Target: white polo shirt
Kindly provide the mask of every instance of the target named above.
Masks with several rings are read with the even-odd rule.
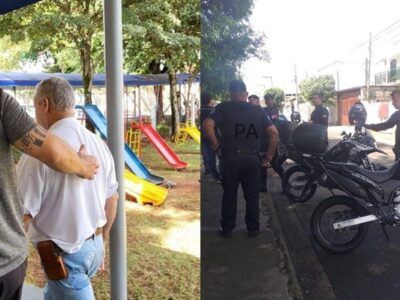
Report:
[[[74,175],[70,175],[55,171],[36,159],[27,155],[22,156],[17,166],[17,176],[18,188],[26,211],[31,214],[33,218],[28,231],[28,235],[34,245],[40,241],[51,239],[67,253],[75,253],[79,250],[87,238],[95,232],[96,228],[104,226],[106,222],[105,205],[106,199],[110,197],[117,191],[118,185],[116,180],[114,163],[111,153],[103,140],[82,126],[73,118],[65,118],[53,124],[48,131],[66,141],[74,150],[78,152],[82,143],[86,145],[87,153],[97,157],[100,167],[94,180],[86,180]]]

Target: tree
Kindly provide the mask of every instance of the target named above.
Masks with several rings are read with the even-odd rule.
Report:
[[[170,0],[166,1],[160,0],[147,1],[139,0],[131,0],[124,3],[124,43],[126,62],[126,66],[129,71],[140,73],[148,73],[151,66],[157,66],[156,70],[163,70],[168,74],[170,85],[170,92],[172,119],[172,134],[175,134],[179,126],[179,116],[178,107],[176,74],[181,71],[190,71],[194,73],[198,72],[199,68],[200,28],[200,8],[197,0],[192,0],[186,1],[180,0]]]
[[[284,92],[282,89],[275,87],[271,88],[270,88],[265,91],[265,95],[267,95],[272,98],[273,102],[276,106],[280,108],[281,107],[284,100]]]
[[[82,75],[85,100],[85,104],[92,102],[91,98],[92,82],[95,71],[99,65],[104,64],[103,45],[103,8],[101,0],[71,0],[67,1],[61,0],[46,0],[37,5],[32,5],[5,15],[0,20],[0,37],[9,36],[13,42],[17,42],[28,40],[32,43],[29,52],[29,56],[34,59],[41,56],[53,58],[56,70],[63,70],[63,65],[71,58],[71,54],[79,58]],[[71,67],[75,70],[77,65]],[[62,59],[69,56],[67,60]]]
[[[301,97],[309,102],[313,94],[319,93],[323,103],[331,104],[334,103],[335,83],[335,78],[331,75],[322,75],[324,76],[313,77],[309,79],[304,80],[299,84],[299,88],[301,93]]]
[[[28,41],[22,41],[19,43],[13,43],[7,35],[0,40],[0,53],[3,53],[0,57],[0,69],[4,71],[13,71],[17,70],[22,67],[20,63],[28,59],[24,55],[29,49],[30,45]]]
[[[226,94],[228,82],[239,77],[239,69],[242,63],[251,57],[256,57],[267,60],[269,59],[268,53],[263,49],[265,38],[262,34],[257,34],[251,27],[248,20],[253,8],[253,0],[202,0],[202,19],[201,68],[201,79],[202,89],[220,98]]]

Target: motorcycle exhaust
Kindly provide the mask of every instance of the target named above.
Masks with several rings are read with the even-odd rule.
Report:
[[[333,226],[334,229],[337,230],[352,226],[370,222],[374,221],[378,219],[375,215],[369,215],[361,217],[360,217],[343,221],[334,223]]]

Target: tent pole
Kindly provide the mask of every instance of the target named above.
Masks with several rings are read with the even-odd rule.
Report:
[[[157,127],[157,98],[155,95],[154,100],[151,106],[151,123],[153,128],[156,129]]]
[[[116,218],[111,230],[110,237],[110,241],[111,295],[111,300],[123,300],[127,299],[127,262],[126,239],[125,201],[124,182],[124,170],[125,166],[124,157],[124,141],[123,118],[123,70],[122,66],[123,62],[122,55],[122,11],[121,0],[104,0],[104,19],[105,41],[106,81],[106,92],[108,119],[108,125],[107,129],[108,139],[108,144],[115,161],[116,176],[119,184],[118,192],[119,196]]]
[[[190,93],[189,92],[188,97],[190,97],[191,105],[191,125],[192,127],[196,127],[195,119],[196,113],[196,105],[195,101],[194,96],[190,95]],[[189,103],[189,98],[188,101]]]
[[[139,111],[139,125],[142,125],[142,118],[141,103],[141,90],[139,85],[137,86],[138,88],[138,95]]]

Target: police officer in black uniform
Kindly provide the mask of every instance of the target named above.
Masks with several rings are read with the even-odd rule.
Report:
[[[260,192],[264,192],[263,193],[267,191],[267,167],[262,166],[260,169]],[[260,151],[261,153],[266,151],[268,143],[268,138],[265,133],[261,133],[260,144]],[[260,101],[258,96],[254,94],[253,94],[248,97],[248,102],[253,105],[260,107]]]
[[[268,94],[265,94],[264,97],[265,103],[266,105],[265,110],[272,121],[274,124],[279,118],[279,111],[278,107],[274,104],[272,96]]]
[[[205,120],[203,126],[206,134],[214,150],[221,155],[224,167],[222,171],[222,183],[224,191],[222,201],[221,217],[219,234],[224,237],[230,237],[235,226],[238,187],[241,183],[246,203],[246,213],[245,220],[249,237],[256,237],[259,232],[259,215],[260,171],[261,164],[267,165],[275,153],[278,137],[278,132],[263,109],[246,102],[248,94],[244,82],[240,80],[230,81],[229,88],[231,100],[217,105]],[[263,132],[270,136],[270,142],[265,156],[262,160],[259,155],[260,139]],[[216,125],[219,129],[221,134],[220,141],[216,138],[214,129]]]
[[[269,94],[268,93],[264,95],[264,98],[266,106],[264,109],[267,113],[271,120],[278,130],[279,133],[279,127],[280,129],[279,122],[281,121],[279,118],[279,111],[278,106],[274,104],[273,97]],[[282,167],[282,163],[278,160],[278,153],[275,153],[275,154],[270,164],[270,165],[275,172],[282,178],[283,176],[284,171]],[[262,192],[266,192],[267,188],[267,168],[263,168],[262,175],[262,182],[264,182],[264,185],[262,185]],[[267,142],[268,144],[268,139]]]
[[[322,100],[320,94],[316,93],[314,95],[313,93],[311,100],[315,106],[315,110],[312,112],[311,117],[310,123],[324,125],[324,126],[328,127],[329,111],[323,106],[322,105]]]
[[[392,99],[392,105],[398,110],[392,114],[388,120],[382,123],[376,124],[365,124],[364,127],[375,131],[379,131],[388,129],[393,127],[396,126],[395,137],[395,144],[393,150],[395,155],[395,159],[396,161],[400,159],[400,127],[399,129],[400,121],[400,89],[395,89],[397,90],[392,91],[391,95]]]
[[[219,182],[219,174],[216,165],[216,156],[211,147],[209,140],[205,138],[205,134],[202,132],[201,139],[201,149],[205,170],[205,174],[211,173],[213,178],[213,182]],[[202,124],[205,119],[214,108],[213,103],[213,99],[210,93],[202,92],[201,95],[201,101],[200,120]]]

